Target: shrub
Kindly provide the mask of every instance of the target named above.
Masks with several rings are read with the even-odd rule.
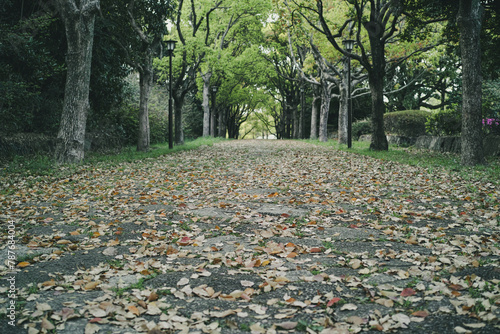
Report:
[[[359,140],[359,137],[366,134],[371,134],[372,132],[371,122],[368,120],[363,120],[355,122],[352,125],[352,136],[353,140]]]
[[[436,112],[432,113],[427,119],[425,126],[426,126],[426,132],[431,135],[438,136],[446,135],[444,136],[459,135],[461,132],[461,128],[462,124],[461,113],[456,110],[443,110]]]
[[[384,114],[384,123],[385,131],[389,134],[394,134],[402,136],[411,137],[417,137],[425,134],[426,126],[426,121],[429,114],[427,111],[419,110],[406,110],[404,111],[400,111],[388,113]]]
[[[482,122],[483,126],[483,130],[485,134],[500,135],[500,119],[490,118],[486,119],[483,119]]]

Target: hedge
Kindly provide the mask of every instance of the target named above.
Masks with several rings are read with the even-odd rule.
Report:
[[[429,112],[421,110],[406,110],[404,111],[400,111],[388,113],[384,114],[384,124],[385,132],[388,134],[410,137],[418,137],[426,134],[426,121],[430,114]]]

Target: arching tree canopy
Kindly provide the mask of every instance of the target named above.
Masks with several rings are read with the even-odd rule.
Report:
[[[82,15],[93,15],[88,25],[74,26],[92,37],[92,57],[82,58],[77,63],[88,62],[89,84],[81,92],[83,114],[78,139],[63,139],[67,146],[83,150],[85,128],[116,122],[108,128],[135,131],[138,150],[147,150],[150,142],[150,123],[148,113],[148,100],[152,85],[163,85],[168,78],[169,58],[165,56],[165,41],[172,38],[178,41],[173,60],[173,93],[176,143],[184,142],[184,128],[198,122],[203,136],[242,137],[254,128],[264,129],[280,138],[319,138],[327,140],[332,129],[338,130],[340,143],[345,143],[348,86],[354,94],[354,118],[364,117],[366,111],[357,108],[369,95],[371,104],[372,150],[388,149],[384,128],[384,112],[389,111],[423,108],[433,110],[462,105],[463,164],[474,164],[483,162],[479,145],[482,136],[480,122],[483,117],[495,117],[495,93],[500,75],[500,56],[497,51],[500,46],[499,0],[278,0],[232,1],[228,0],[86,1],[73,8],[55,5],[60,2],[6,0],[0,11],[0,100],[0,130],[5,134],[21,132],[67,133],[71,122],[63,119],[63,91],[76,81],[70,77],[73,51],[68,51],[66,42],[76,42],[64,33],[72,14],[81,11]],[[131,110],[124,103],[129,82],[124,79],[130,73],[139,73],[141,98],[131,126],[121,124],[126,117],[115,117],[121,110]],[[245,133],[240,133],[241,126],[253,112],[252,121],[261,120],[265,126],[245,127]],[[203,116],[182,124],[193,108],[203,111]],[[481,101],[481,76],[485,81],[487,105]],[[347,39],[355,40],[355,48],[349,53],[342,42]],[[66,161],[79,161],[83,155],[79,153]],[[352,68],[350,81],[345,73]]]

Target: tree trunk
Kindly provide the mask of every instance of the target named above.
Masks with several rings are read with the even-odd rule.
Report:
[[[347,71],[345,71],[345,77],[340,86],[339,93],[340,91],[339,106],[338,132],[338,140],[339,144],[347,145],[348,143],[348,87],[346,83],[348,82],[347,77]]]
[[[149,113],[148,108],[149,98],[153,79],[152,58],[151,54],[147,56],[146,62],[143,67],[139,72],[140,78],[140,92],[139,115],[139,129],[137,145],[137,151],[147,152],[150,148],[150,134]]]
[[[203,98],[202,105],[204,113],[203,122],[203,136],[206,137],[210,136],[210,110],[209,103],[210,93],[209,89],[210,79],[212,75],[211,71],[206,73],[207,74],[202,74],[201,76],[203,80]]]
[[[94,34],[95,13],[99,7],[99,1],[81,0],[78,7],[74,1],[64,0],[58,0],[57,5],[64,23],[68,48],[66,58],[67,71],[63,110],[56,143],[55,156],[57,163],[80,163],[84,157],[84,148],[86,123],[89,107],[89,94],[92,53]]]
[[[218,121],[219,125],[218,130],[218,137],[225,138],[227,129],[226,128],[226,115],[225,117],[226,112],[225,108],[223,108],[219,110],[218,117],[219,118]]]
[[[183,145],[184,143],[183,123],[182,122],[182,111],[185,101],[184,96],[179,97],[174,94],[174,115],[175,135],[174,140],[176,145]]]
[[[292,138],[294,139],[298,139],[299,137],[299,115],[298,108],[297,104],[294,104],[291,106],[292,110]]]
[[[216,111],[215,104],[215,98],[213,98],[212,101],[213,103],[211,107],[210,118],[210,136],[212,137],[216,137],[217,123]],[[215,96],[215,93],[211,93],[214,94]]]
[[[480,37],[482,14],[482,7],[479,0],[461,0],[458,17],[458,21],[460,29],[460,43],[461,51],[463,84],[462,121],[461,152],[461,165],[472,166],[485,163],[484,154],[482,143],[482,87],[480,41]]]
[[[368,29],[372,56],[372,68],[368,75],[372,102],[372,113],[371,118],[373,131],[371,140],[370,149],[379,151],[388,150],[388,143],[384,128],[384,120],[385,106],[383,98],[383,94],[385,78],[385,57],[384,53],[385,47],[381,39],[383,31],[382,29]],[[378,23],[373,25],[378,28]]]
[[[319,133],[319,140],[322,142],[328,142],[328,127],[327,129],[329,112],[331,97],[331,85],[325,82],[321,87],[322,91],[321,102],[320,118]]]
[[[299,125],[299,131],[298,136],[301,140],[305,138],[305,121],[304,123],[305,116],[305,112],[306,108],[305,103],[305,93],[304,88],[305,87],[301,86],[300,93],[300,106]]]
[[[318,115],[318,103],[321,99],[321,98],[317,93],[317,89],[313,87],[313,98],[312,105],[311,118],[311,122],[310,139],[315,141],[318,137],[318,121],[317,123]]]

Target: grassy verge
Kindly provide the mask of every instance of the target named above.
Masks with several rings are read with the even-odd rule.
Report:
[[[210,146],[215,143],[223,141],[223,139],[217,138],[199,138],[195,140],[187,142],[183,145],[175,146],[171,149],[168,148],[168,143],[155,145],[151,145],[151,150],[147,152],[139,152],[133,147],[126,147],[116,154],[106,154],[91,152],[87,152],[83,165],[109,164],[111,165],[126,162],[131,162],[151,158],[156,158],[163,155],[172,154],[183,151],[196,149],[202,146]],[[0,168],[0,176],[8,174],[35,175],[55,175],[59,173],[63,170],[71,170],[77,167],[68,165],[64,166],[57,166],[52,157],[41,155],[36,156],[26,157],[20,156],[15,158]]]
[[[371,157],[377,159],[396,162],[409,165],[422,167],[430,171],[437,169],[445,170],[460,177],[465,180],[485,182],[495,185],[500,185],[500,157],[487,157],[487,165],[471,167],[465,167],[460,164],[460,155],[449,153],[442,153],[428,150],[418,149],[412,147],[406,148],[393,146],[387,151],[374,151],[369,149],[370,142],[353,142],[352,148],[348,149],[346,145],[339,145],[337,141],[329,141],[325,143],[312,140],[305,141],[317,145],[332,147],[339,150],[352,153]]]

